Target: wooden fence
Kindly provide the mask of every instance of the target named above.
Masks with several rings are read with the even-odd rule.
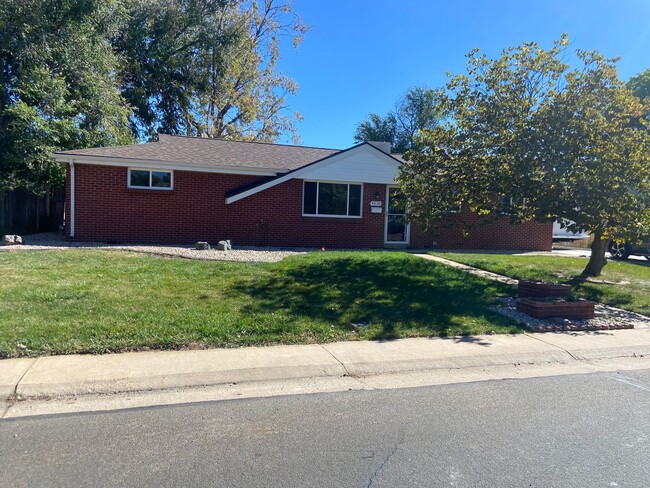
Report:
[[[64,214],[65,188],[53,188],[44,196],[38,196],[24,189],[20,189],[0,194],[0,235],[9,234],[27,234],[40,232],[57,231],[63,222]]]

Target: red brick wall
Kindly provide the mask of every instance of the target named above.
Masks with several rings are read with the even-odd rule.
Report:
[[[236,245],[372,248],[384,247],[384,214],[370,214],[370,202],[378,191],[385,206],[385,185],[364,184],[362,218],[323,218],[302,216],[302,180],[291,180],[231,204],[225,205],[225,192],[256,180],[255,176],[175,171],[173,191],[138,189],[128,189],[127,184],[127,168],[76,164],[75,169],[75,241],[99,241],[165,243],[192,243],[202,239],[214,243],[219,240],[230,239]],[[529,226],[512,226],[506,223],[498,223],[493,233],[486,228],[469,238],[456,239],[456,231],[442,233],[437,237],[438,247],[455,247],[447,244],[459,243],[456,247],[524,249],[550,249],[551,227],[532,224],[535,232],[530,232]],[[430,246],[433,238],[412,233],[413,244],[417,246]],[[69,202],[66,203],[66,215],[69,216]]]
[[[370,214],[370,203],[376,191],[383,195],[385,189],[385,185],[364,184],[363,191],[362,218],[340,218],[302,217],[302,180],[289,180],[289,181],[233,203],[225,207],[227,227],[231,230],[230,234],[234,242],[243,242],[258,245],[285,246],[371,248],[383,247],[384,229],[384,214]]]
[[[449,222],[444,222],[438,225],[437,232],[426,234],[420,233],[416,226],[411,233],[411,242],[414,247],[429,247],[435,241],[435,248],[440,249],[531,250],[540,251],[552,251],[552,223],[543,223],[531,222],[523,224],[512,224],[508,216],[502,216],[496,219],[487,220],[463,208],[461,215],[451,217]],[[457,225],[462,221],[462,225]]]

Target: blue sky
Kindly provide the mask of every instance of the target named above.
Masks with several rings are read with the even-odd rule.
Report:
[[[400,1],[368,0],[295,0],[294,9],[311,28],[297,51],[285,46],[280,64],[281,71],[296,80],[300,87],[298,94],[290,99],[290,107],[305,117],[299,129],[302,145],[341,148],[352,146],[355,126],[371,112],[385,114],[408,88],[416,86],[438,87],[446,82],[445,72],[463,73],[466,53],[476,46],[495,58],[503,48],[534,40],[546,48],[564,32],[568,33],[573,47],[599,51],[609,57],[621,57],[618,74],[624,80],[650,67],[650,0],[448,0],[404,0]]]

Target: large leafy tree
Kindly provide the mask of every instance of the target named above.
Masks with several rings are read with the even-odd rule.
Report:
[[[64,177],[62,168],[48,157],[48,153],[54,150],[125,143],[132,139],[128,123],[129,108],[120,94],[117,73],[120,63],[107,38],[118,28],[121,12],[119,3],[105,0],[0,0],[0,192],[23,186],[37,193],[54,184],[61,183]]]
[[[395,109],[384,116],[372,113],[363,121],[358,124],[355,132],[354,139],[357,143],[368,141],[378,141],[391,142],[393,152],[402,153],[412,147],[416,136],[421,130],[435,127],[439,123],[441,116],[441,109],[436,91],[421,87],[417,87],[409,90],[396,104]]]
[[[604,264],[607,239],[636,239],[650,231],[650,134],[643,114],[648,108],[617,77],[615,62],[595,52],[576,51],[577,70],[566,64],[568,39],[564,36],[547,51],[535,43],[526,43],[518,47],[506,49],[498,59],[490,59],[476,49],[468,55],[467,73],[453,77],[441,93],[447,116],[444,124],[420,132],[417,146],[407,153],[410,163],[402,165],[398,179],[410,203],[410,217],[433,227],[444,217],[444,210],[461,202],[488,219],[498,216],[505,195],[510,203],[507,210],[514,222],[549,221],[561,216],[575,222],[569,230],[588,229],[594,234],[591,258],[583,272],[584,276],[598,276]]]
[[[650,98],[650,68],[645,70],[645,71],[634,76],[627,82],[627,86],[635,95],[641,99],[646,99]]]
[[[650,68],[636,75],[629,79],[626,85],[633,93],[636,96],[644,102],[648,108],[650,106]],[[645,114],[646,121],[650,122],[650,110],[647,110]]]
[[[367,118],[358,124],[355,131],[354,138],[355,143],[360,143],[368,141],[375,141],[390,142],[392,146],[391,150],[396,153],[403,153],[408,147],[403,145],[398,141],[397,132],[397,120],[392,112],[384,116],[373,113],[369,114]]]
[[[162,0],[154,2],[149,0],[129,0],[129,22],[114,40],[115,49],[127,60],[122,70],[124,80],[123,95],[136,110],[132,119],[133,128],[141,138],[152,138],[158,132],[222,138],[273,141],[285,132],[296,136],[296,124],[301,117],[287,109],[287,96],[296,92],[297,84],[277,70],[281,42],[288,37],[297,47],[306,29],[292,9],[290,1],[266,0]]]
[[[283,133],[295,134],[300,116],[287,109],[287,95],[295,93],[296,84],[277,70],[281,44],[287,39],[298,45],[306,29],[292,9],[290,1],[270,0],[0,0],[0,191],[21,187],[37,192],[63,181],[63,170],[47,156],[54,150],[121,144],[154,137],[159,132],[223,138],[274,141]]]

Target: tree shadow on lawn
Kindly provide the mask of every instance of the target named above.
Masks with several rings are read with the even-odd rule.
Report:
[[[579,275],[569,280],[565,280],[565,283],[572,286],[572,294],[576,296],[615,307],[623,308],[627,308],[634,303],[634,296],[628,291],[626,291],[624,285],[616,283],[592,283],[585,281]]]
[[[239,282],[232,291],[252,298],[241,308],[243,313],[254,314],[274,312],[283,312],[294,317],[327,322],[340,331],[351,331],[360,325],[359,336],[369,339],[392,339],[405,336],[422,335],[442,336],[475,334],[491,330],[502,332],[514,332],[522,330],[505,318],[487,309],[496,295],[512,295],[513,287],[476,277],[460,270],[409,256],[384,254],[383,258],[355,256],[351,257],[316,257],[310,256],[285,261],[266,275],[255,280]]]

